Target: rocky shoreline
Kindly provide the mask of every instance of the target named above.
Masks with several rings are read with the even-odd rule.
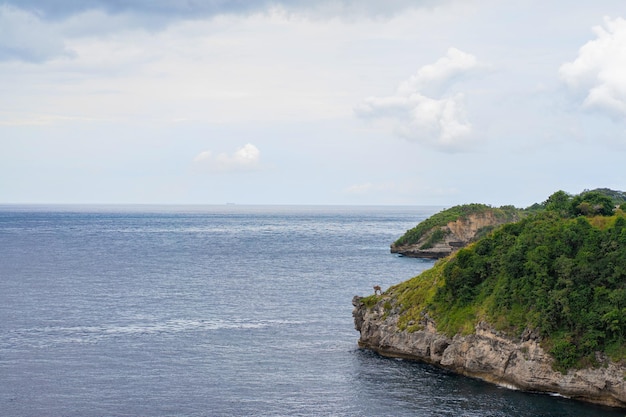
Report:
[[[360,333],[359,346],[376,352],[384,356],[397,357],[425,362],[465,375],[510,388],[536,392],[554,393],[574,399],[609,406],[626,408],[626,366],[611,361],[605,357],[597,355],[598,367],[570,370],[566,375],[553,369],[553,358],[541,348],[539,337],[531,332],[526,332],[516,340],[499,333],[486,323],[478,323],[473,334],[450,337],[437,331],[435,322],[425,314],[421,318],[417,331],[409,332],[398,328],[399,310],[391,307],[390,296],[382,295],[374,306],[368,307],[358,295],[352,301],[354,307],[353,314],[355,327]]]

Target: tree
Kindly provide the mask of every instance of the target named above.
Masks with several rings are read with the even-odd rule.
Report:
[[[589,191],[576,196],[571,200],[571,212],[575,215],[592,215],[596,214],[601,215],[608,216],[612,215],[614,208],[613,200],[608,196],[596,191]]]
[[[572,197],[564,191],[560,190],[551,195],[543,204],[548,211],[554,211],[563,214],[567,213],[570,209],[570,201]]]

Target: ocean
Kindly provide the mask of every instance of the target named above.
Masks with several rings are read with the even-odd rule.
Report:
[[[352,296],[372,294],[374,284],[386,288],[416,275],[433,265],[432,261],[399,257],[388,252],[390,243],[415,224],[442,209],[438,207],[238,206],[30,206],[0,205],[0,416],[495,416],[545,417],[568,416],[624,416],[625,411],[593,406],[559,397],[508,390],[411,361],[384,358],[358,348],[352,317]]]

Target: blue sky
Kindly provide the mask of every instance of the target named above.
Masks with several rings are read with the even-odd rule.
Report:
[[[0,203],[311,204],[371,204],[450,205],[474,202],[525,207],[560,189],[572,193],[601,186],[625,191],[626,123],[626,15],[622,1],[537,1],[509,2],[485,0],[365,1],[346,0],[292,1],[167,0],[122,2],[111,0],[14,0],[0,2]]]

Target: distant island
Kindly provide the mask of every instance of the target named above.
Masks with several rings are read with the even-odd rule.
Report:
[[[626,193],[607,189],[595,189],[572,195],[558,190],[545,201],[521,210],[510,206],[495,208],[480,204],[457,206],[432,216],[409,231],[391,246],[392,252],[440,259],[433,268],[418,276],[390,288],[382,294],[353,298],[355,327],[360,333],[359,345],[384,355],[424,361],[459,373],[517,389],[555,393],[585,401],[626,408]]]

